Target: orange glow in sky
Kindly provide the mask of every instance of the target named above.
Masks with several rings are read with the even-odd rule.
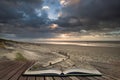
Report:
[[[63,6],[72,5],[80,2],[80,0],[60,0],[60,4]]]
[[[60,38],[64,39],[62,38],[67,39],[71,37],[72,37],[72,35],[68,33],[63,33],[65,34],[60,34],[59,38]]]
[[[58,25],[56,24],[52,24],[52,25],[48,27],[52,30],[59,28],[58,27]]]

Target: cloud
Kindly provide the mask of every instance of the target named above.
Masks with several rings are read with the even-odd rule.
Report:
[[[66,6],[62,7],[62,11],[59,14],[59,18],[55,23],[67,29],[64,31],[79,31],[83,29],[90,30],[101,30],[105,28],[114,29],[118,28],[119,26],[120,28],[120,1],[118,0],[114,1],[116,0],[109,0],[111,1],[105,0],[74,0],[76,1],[72,0],[61,0],[62,6],[64,3],[67,4]]]
[[[59,26],[57,24],[53,24],[48,27],[52,30],[53,30],[57,29]]]
[[[0,33],[16,33],[14,34],[21,33],[25,34],[30,33],[48,33],[46,32],[53,33],[66,33],[77,32],[81,34],[82,35],[91,34],[88,32],[92,30],[93,32],[97,31],[101,31],[101,33],[104,29],[108,29],[105,32],[107,33],[103,35],[114,35],[119,34],[119,30],[114,32],[115,29],[120,28],[120,1],[118,0],[1,0],[0,3]],[[110,30],[112,31],[108,33],[106,32]],[[92,35],[95,34],[94,32]]]
[[[80,0],[60,0],[60,4],[64,7],[71,5],[73,5],[80,2]]]
[[[49,10],[51,8],[48,6],[43,6],[42,9],[45,10]]]
[[[1,0],[0,3],[0,22],[7,22],[11,20],[16,20],[20,19],[18,20],[22,19],[27,16],[30,16],[30,18],[36,17],[35,11],[34,13],[36,7],[41,7],[42,2],[41,1],[41,0],[28,0],[30,1],[22,0]],[[39,3],[37,2],[39,1]]]
[[[73,5],[70,5],[64,8],[63,11],[66,15],[67,12],[68,16],[77,16],[81,18],[85,18],[96,19],[100,19],[104,20],[113,19],[120,18],[120,9],[119,11],[120,7],[120,1],[118,0],[108,0],[110,1],[106,0],[81,0],[75,4],[74,3],[74,8]]]

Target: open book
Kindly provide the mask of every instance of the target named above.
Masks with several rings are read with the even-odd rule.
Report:
[[[101,76],[102,74],[97,70],[95,68],[87,69],[75,67],[72,67],[68,69],[56,68],[48,68],[44,69],[46,68],[41,68],[36,70],[32,70],[32,68],[34,65],[33,66],[27,69],[24,73],[24,75],[33,75],[46,76]]]

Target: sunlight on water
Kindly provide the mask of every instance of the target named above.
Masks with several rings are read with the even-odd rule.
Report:
[[[11,40],[23,42],[37,43],[42,44],[53,44],[66,45],[70,45],[85,46],[92,46],[107,47],[120,47],[120,41],[103,41],[105,40],[101,41],[96,41],[98,40],[90,41],[92,40],[87,41],[83,40],[82,41],[78,40],[64,40],[58,39],[60,40],[56,39],[48,39],[40,38],[42,39],[36,38],[30,38],[16,37],[16,35],[12,34],[2,34],[1,33],[0,38]],[[65,38],[69,35],[63,34],[61,34],[60,37],[64,38],[65,36]]]
[[[110,43],[106,43],[102,42],[104,43],[98,43],[100,42],[96,43],[95,41],[95,43],[91,41],[92,42],[79,42],[75,41],[77,42],[73,41],[75,42],[70,41],[72,42],[68,41],[69,42],[65,41],[67,42],[61,41],[54,42],[56,41],[52,42],[50,41],[48,42],[35,42],[35,43],[48,44],[53,44],[66,45],[71,45],[84,46],[93,46],[106,47],[120,47],[120,44]]]

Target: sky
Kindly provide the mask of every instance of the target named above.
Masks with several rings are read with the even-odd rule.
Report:
[[[14,38],[20,38],[29,39],[27,38],[34,39],[38,39],[57,40],[120,40],[120,0],[1,0],[0,3],[0,37],[7,37],[11,39]]]

